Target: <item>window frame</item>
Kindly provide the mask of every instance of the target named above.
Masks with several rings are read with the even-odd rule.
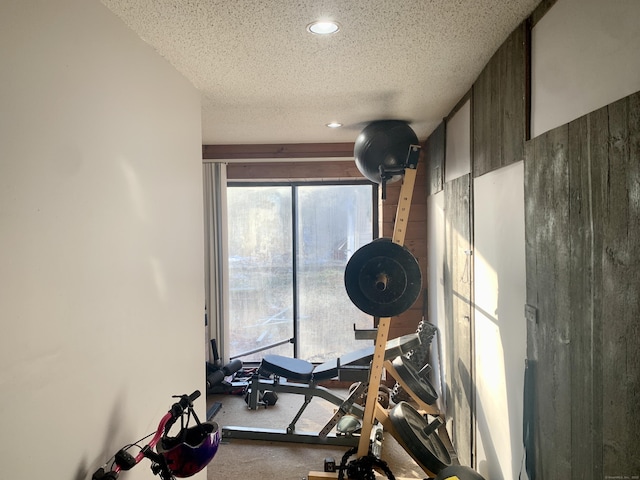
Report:
[[[264,180],[252,181],[227,179],[227,188],[250,187],[291,187],[291,199],[292,219],[291,224],[292,232],[292,266],[293,324],[293,358],[299,358],[299,329],[298,270],[298,221],[297,217],[298,203],[298,188],[309,186],[335,186],[366,185],[372,187],[371,195],[372,217],[372,240],[379,237],[379,185],[366,179],[358,178],[348,179],[306,180],[285,181],[281,180]],[[233,358],[240,358],[246,355],[246,351],[233,355]],[[375,326],[376,318],[371,316],[372,328]],[[256,363],[249,360],[248,364]]]

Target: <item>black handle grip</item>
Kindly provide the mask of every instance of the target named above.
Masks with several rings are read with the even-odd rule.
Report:
[[[180,400],[173,404],[170,411],[174,420],[180,417],[184,411],[186,409],[192,406],[193,401],[197,399],[201,394],[200,390],[195,390],[192,394],[188,395],[185,394],[180,396]],[[171,420],[167,425],[166,431],[174,422]]]
[[[195,390],[192,394],[188,395],[182,395],[181,399],[180,399],[179,403],[182,408],[182,409],[186,409],[188,407],[192,406],[194,400],[196,400],[201,394],[199,390]]]

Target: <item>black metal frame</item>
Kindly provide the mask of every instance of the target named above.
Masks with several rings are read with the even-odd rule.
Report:
[[[257,374],[251,378],[250,391],[246,399],[249,409],[254,410],[262,406],[260,402],[261,393],[268,391],[296,394],[304,397],[303,403],[288,426],[282,429],[233,426],[222,426],[222,439],[243,439],[326,445],[356,446],[360,437],[356,435],[341,435],[329,434],[323,437],[322,432],[296,431],[296,424],[314,397],[319,397],[339,407],[344,408],[350,413],[362,419],[364,408],[354,403],[345,407],[347,399],[314,382],[304,383],[294,383],[283,381],[277,376],[272,380],[260,379]],[[366,381],[369,371],[368,367],[352,370],[358,376],[351,379],[360,378]]]

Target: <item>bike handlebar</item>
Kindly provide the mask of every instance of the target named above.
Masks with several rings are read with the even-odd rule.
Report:
[[[199,390],[195,390],[192,394],[188,395],[175,396],[174,398],[180,398],[180,400],[172,405],[170,412],[174,415],[174,420],[180,417],[185,409],[189,408],[193,405],[193,401],[197,399],[201,394]]]

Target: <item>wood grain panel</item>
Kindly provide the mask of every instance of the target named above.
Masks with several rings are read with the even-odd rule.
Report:
[[[523,159],[526,134],[527,63],[527,25],[525,21],[516,28],[489,61],[474,84],[472,97],[473,139],[473,172],[476,177]]]
[[[309,143],[305,144],[254,144],[232,145],[203,145],[202,150],[203,160],[209,160],[259,159],[308,158],[352,158],[354,151],[354,143]]]
[[[526,138],[526,99],[527,93],[526,89],[528,68],[527,64],[528,56],[526,45],[527,33],[526,23],[522,23],[508,38],[503,47],[501,62],[500,83],[500,94],[502,98],[500,117],[502,124],[501,144],[502,148],[499,167],[501,167],[523,160],[524,150],[524,142]]]
[[[593,358],[590,354],[593,348],[593,303],[584,299],[591,299],[591,289],[593,284],[592,229],[583,227],[589,224],[591,216],[590,195],[570,194],[568,200],[569,210],[570,272],[583,272],[577,275],[571,274],[569,301],[572,306],[570,319],[571,331],[570,351],[573,367],[570,371],[571,405],[571,446],[581,441],[585,448],[581,451],[572,450],[572,454],[578,461],[574,463],[572,470],[579,478],[592,479],[595,472],[593,464],[593,445],[595,438],[591,421],[584,421],[593,418],[593,376],[584,373],[593,371]],[[569,192],[581,192],[590,190],[590,178],[588,143],[584,141],[588,134],[588,119],[584,117],[568,126],[568,144]]]
[[[465,175],[444,184],[445,204],[445,243],[447,247],[447,255],[445,261],[445,319],[444,323],[446,331],[447,351],[451,353],[447,359],[448,383],[451,391],[447,399],[447,418],[453,420],[453,438],[459,460],[463,465],[470,465],[472,460],[473,433],[472,428],[472,415],[475,393],[471,376],[473,371],[472,358],[472,315],[471,308],[472,266],[471,257],[467,254],[471,249],[470,188],[470,175]]]
[[[300,161],[296,162],[238,163],[227,164],[227,178],[231,180],[248,181],[272,180],[276,181],[317,180],[346,179],[365,179],[356,166],[354,161],[327,161],[311,162]]]
[[[637,449],[640,444],[640,417],[637,411],[640,400],[640,252],[638,248],[640,229],[640,143],[639,104],[640,94],[612,103],[608,108],[609,128],[609,155],[607,191],[608,195],[604,205],[604,232],[602,257],[603,265],[603,302],[606,307],[602,332],[603,384],[603,401],[606,414],[603,424],[604,449],[603,470],[604,476],[639,474],[640,470],[640,458]]]
[[[527,303],[537,309],[537,321],[528,322],[528,358],[536,363],[534,449],[536,472],[539,478],[578,478],[591,479],[632,477],[640,472],[640,458],[636,453],[640,442],[640,417],[636,414],[640,393],[640,252],[637,247],[640,229],[640,92],[538,137],[527,144],[525,164],[525,214],[527,250]]]
[[[531,15],[531,25],[534,26],[548,11],[556,2],[558,0],[542,0]]]
[[[585,459],[586,465],[585,472],[586,478],[590,478],[586,469],[590,466],[593,472],[592,476],[593,480],[603,478],[603,419],[605,412],[603,408],[603,386],[602,336],[604,313],[607,308],[602,301],[602,287],[604,283],[602,257],[604,236],[603,229],[596,226],[602,224],[605,215],[604,210],[608,180],[608,109],[602,108],[588,115],[587,119],[588,129],[586,138],[581,139],[588,149],[588,174],[590,185],[585,192],[590,193],[584,197],[589,198],[590,216],[589,221],[583,228],[591,230],[590,256],[591,260],[591,278],[590,291],[584,290],[584,297],[575,301],[590,303],[591,309],[585,313],[592,315],[589,327],[591,334],[590,344],[591,352],[582,352],[590,355],[592,368],[590,373],[591,379],[590,411],[586,412],[589,422],[591,426],[592,440],[583,439],[582,444],[586,445],[584,451],[575,452],[576,456]],[[579,465],[575,467],[579,473],[583,466]],[[581,441],[574,436],[576,442]]]
[[[525,222],[531,225],[527,230],[534,237],[527,239],[527,265],[535,264],[535,272],[527,271],[527,282],[531,277],[535,283],[535,298],[527,298],[527,303],[538,308],[538,320],[534,337],[528,340],[536,344],[538,381],[536,403],[539,413],[535,427],[538,439],[537,466],[539,478],[570,478],[571,469],[567,459],[571,458],[571,397],[570,380],[571,376],[570,353],[569,261],[568,210],[568,166],[567,161],[568,129],[566,126],[550,132],[535,142],[532,158],[525,163],[526,177],[531,186],[526,190],[532,195],[524,200],[527,205]]]

